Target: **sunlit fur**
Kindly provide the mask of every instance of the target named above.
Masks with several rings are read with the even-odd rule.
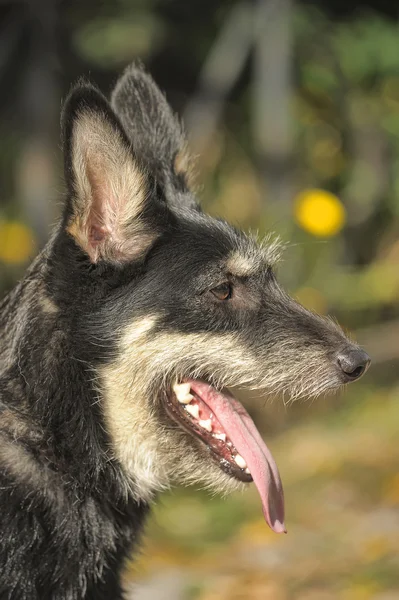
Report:
[[[145,205],[148,192],[144,174],[132,157],[128,147],[122,143],[121,134],[99,114],[86,110],[80,113],[74,129],[72,162],[75,178],[73,204],[73,214],[66,228],[84,251],[88,253],[93,262],[103,259],[118,263],[139,257],[157,235],[147,227],[140,217]],[[90,237],[93,227],[100,237],[95,244],[90,244]]]
[[[217,388],[243,387],[294,399],[340,388],[345,378],[337,360],[340,352],[356,348],[333,321],[316,315],[296,303],[278,285],[274,271],[282,246],[273,236],[261,241],[203,213],[189,185],[191,164],[182,128],[155,83],[140,67],[131,66],[120,79],[112,95],[112,104],[94,87],[83,82],[74,87],[65,104],[61,118],[66,190],[63,214],[48,243],[21,281],[0,304],[0,600],[122,600],[121,570],[132,548],[136,547],[154,495],[175,483],[198,484],[223,494],[243,485],[219,468],[206,444],[181,429],[166,413],[164,401],[175,383],[187,377],[204,379]],[[230,293],[223,300],[214,290],[226,285]]]
[[[241,485],[222,471],[209,457],[204,445],[166,419],[160,406],[162,392],[170,393],[172,384],[185,378],[206,378],[217,388],[236,387],[262,391],[266,394],[285,394],[292,400],[309,396],[316,397],[324,392],[337,389],[341,384],[323,345],[310,347],[307,352],[298,352],[298,342],[295,338],[282,340],[277,330],[273,349],[273,331],[269,332],[271,342],[260,354],[259,349],[244,341],[240,333],[190,333],[153,331],[158,319],[156,315],[134,321],[122,332],[116,358],[99,372],[99,389],[105,390],[103,408],[105,417],[113,442],[115,454],[136,483],[135,494],[148,501],[155,492],[176,483],[197,483],[220,493],[231,491]],[[338,337],[342,335],[337,328]]]

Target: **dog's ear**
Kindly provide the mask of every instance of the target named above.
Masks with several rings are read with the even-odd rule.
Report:
[[[97,89],[87,84],[79,84],[70,94],[65,104],[62,117],[62,125],[65,168],[65,176],[69,194],[63,222],[68,232],[94,263],[103,260],[113,263],[122,263],[143,257],[158,235],[155,224],[154,212],[158,209],[162,211],[161,204],[154,195],[154,184],[132,151],[130,142],[108,102]]]
[[[184,206],[192,209],[199,210],[199,206],[190,191],[192,176],[192,162],[189,155],[186,139],[181,124],[174,115],[166,99],[149,74],[144,71],[141,66],[134,64],[129,66],[117,83],[112,95],[111,103],[116,113],[120,119],[137,155],[141,157],[144,162],[162,185],[168,203],[173,207],[177,208]]]

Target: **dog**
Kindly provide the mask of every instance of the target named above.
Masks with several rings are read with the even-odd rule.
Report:
[[[62,133],[66,188],[62,217],[51,238],[18,285],[0,304],[0,599],[5,600],[115,600],[123,598],[121,572],[125,559],[137,546],[151,503],[159,492],[175,484],[198,484],[222,494],[254,482],[258,489],[267,523],[277,533],[285,531],[283,490],[276,463],[244,407],[228,390],[235,386],[272,393],[287,393],[293,398],[318,395],[360,378],[370,363],[369,355],[349,340],[335,322],[306,310],[279,287],[274,270],[281,248],[271,237],[263,243],[202,211],[190,186],[191,162],[183,130],[154,81],[140,66],[133,65],[120,77],[109,102],[94,86],[81,80],[71,91],[62,110]]]

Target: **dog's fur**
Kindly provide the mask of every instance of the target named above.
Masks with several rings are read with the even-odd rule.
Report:
[[[205,445],[172,422],[166,414],[161,399],[181,377],[204,378],[215,386],[244,386],[272,392],[287,392],[290,396],[317,395],[344,383],[336,363],[336,354],[351,345],[333,322],[306,311],[279,288],[272,270],[280,249],[270,240],[260,246],[252,237],[202,213],[189,187],[190,162],[182,129],[157,87],[146,73],[134,65],[120,78],[110,104],[93,86],[82,82],[71,92],[63,110],[62,125],[67,191],[62,219],[45,249],[33,263],[22,282],[0,304],[0,598],[6,600],[122,599],[120,576],[123,563],[137,541],[154,494],[176,483],[197,483],[223,493],[242,485],[210,459]],[[224,301],[212,292],[227,281],[235,293]]]

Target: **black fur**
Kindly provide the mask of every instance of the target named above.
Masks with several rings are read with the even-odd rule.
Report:
[[[89,382],[86,362],[82,362],[80,345],[85,343],[75,332],[79,324],[68,300],[64,301],[65,315],[56,319],[44,318],[36,299],[47,286],[52,287],[54,259],[46,253],[31,269],[26,278],[2,304],[0,322],[2,351],[6,346],[15,348],[15,356],[9,365],[3,350],[0,355],[2,370],[0,385],[0,527],[1,533],[0,556],[0,598],[27,599],[68,598],[121,598],[117,580],[122,560],[131,549],[139,534],[148,509],[145,504],[138,504],[129,498],[119,467],[107,454],[107,442],[96,394]],[[77,286],[75,302],[79,302],[80,290]]]
[[[138,156],[142,157],[162,183],[163,188],[170,204],[178,208],[185,206],[195,210],[199,210],[195,197],[187,191],[187,177],[182,174],[177,174],[173,167],[176,158],[180,152],[184,152],[186,144],[182,126],[175,118],[166,99],[149,75],[137,63],[129,66],[118,82],[112,95],[112,105],[119,116],[123,125]]]
[[[0,304],[0,596],[1,600],[78,600],[82,599],[115,600],[122,597],[120,575],[123,563],[138,541],[148,510],[147,499],[139,496],[140,483],[115,456],[112,437],[103,410],[107,400],[98,375],[101,369],[118,361],[118,347],[124,331],[136,320],[156,314],[158,320],[150,335],[188,335],[209,333],[231,335],[247,355],[256,356],[260,374],[272,357],[278,370],[293,361],[303,362],[324,361],[334,388],[344,383],[335,363],[336,354],[350,344],[335,325],[303,309],[279,288],[267,259],[253,275],[241,278],[226,272],[225,261],[235,252],[256,256],[256,242],[222,222],[202,214],[188,186],[188,179],[176,166],[176,156],[185,149],[182,130],[152,79],[138,67],[131,67],[117,85],[111,105],[94,87],[83,83],[73,90],[64,107],[62,124],[67,192],[63,216],[48,245],[32,265],[22,282]],[[136,235],[140,250],[133,260],[122,252],[119,260],[90,260],[83,244],[98,244],[88,225],[98,214],[82,217],[77,200],[78,180],[73,156],[77,142],[76,132],[81,117],[97,115],[113,132],[142,178],[145,200],[120,235]],[[167,419],[156,394],[151,397],[145,410],[159,427],[159,436],[170,434],[164,443],[165,452],[177,452],[180,444],[201,462],[210,460],[203,447]],[[229,277],[237,292],[230,304],[219,302],[211,291]],[[77,228],[87,219],[88,242],[71,234],[71,223]],[[200,365],[192,364],[189,372],[211,379],[221,373],[200,372]],[[104,229],[107,242],[113,243],[113,232]],[[158,373],[152,389],[161,379]]]

